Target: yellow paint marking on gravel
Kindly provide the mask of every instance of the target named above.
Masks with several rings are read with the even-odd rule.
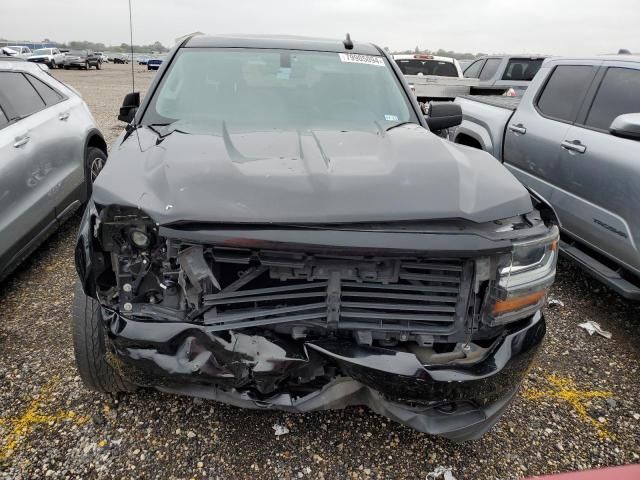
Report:
[[[603,424],[589,415],[586,410],[585,403],[594,398],[608,398],[613,397],[613,393],[609,391],[594,390],[588,391],[578,390],[572,380],[567,378],[562,378],[555,375],[550,375],[546,378],[552,388],[547,390],[543,390],[532,388],[527,388],[522,392],[522,396],[528,400],[551,399],[562,400],[566,401],[574,410],[582,420],[592,425],[600,438],[609,438],[613,439],[614,437],[606,428]]]
[[[0,462],[7,460],[30,433],[35,429],[37,425],[52,425],[60,421],[69,420],[73,421],[79,425],[87,421],[86,417],[78,416],[74,411],[60,411],[52,415],[48,415],[41,412],[41,408],[49,401],[59,378],[55,377],[43,387],[42,387],[37,397],[31,401],[27,408],[21,417],[13,419],[0,419],[2,425],[11,425],[12,427],[2,440],[0,444]]]

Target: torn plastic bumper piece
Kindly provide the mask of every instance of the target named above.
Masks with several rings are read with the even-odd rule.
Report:
[[[142,322],[116,317],[111,320],[109,336],[115,355],[111,357],[122,374],[136,384],[154,387],[161,391],[211,399],[244,408],[265,409],[273,408],[293,412],[304,412],[344,408],[351,405],[364,405],[382,415],[420,431],[459,441],[477,439],[492,427],[510,403],[544,336],[546,323],[539,312],[496,340],[483,358],[473,363],[455,361],[445,364],[423,366],[413,353],[388,348],[360,346],[350,340],[326,339],[305,342],[233,332],[220,336],[208,331],[206,326],[187,323]],[[322,383],[308,383],[305,390],[296,390],[295,379],[326,378]]]

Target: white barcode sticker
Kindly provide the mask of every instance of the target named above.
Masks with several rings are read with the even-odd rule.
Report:
[[[339,56],[342,62],[351,63],[364,64],[376,66],[385,66],[383,59],[380,57],[367,55],[344,53],[339,53]]]

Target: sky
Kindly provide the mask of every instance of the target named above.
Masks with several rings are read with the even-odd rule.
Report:
[[[361,0],[133,0],[134,44],[150,44],[157,40],[170,47],[179,36],[196,31],[212,34],[236,33],[283,34],[341,38],[349,31],[353,39],[372,42],[395,51],[418,47],[433,50],[440,48],[460,52],[553,54],[558,55],[585,55],[617,52],[621,47],[640,53],[640,0]],[[38,42],[46,38],[57,41],[85,40],[115,45],[129,42],[128,0],[30,0],[26,1],[3,1],[0,17],[0,37]]]

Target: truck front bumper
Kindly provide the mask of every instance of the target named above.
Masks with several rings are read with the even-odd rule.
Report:
[[[130,381],[138,385],[154,387],[163,392],[206,398],[245,408],[262,409],[278,409],[293,412],[305,412],[343,408],[353,405],[365,405],[375,412],[420,431],[459,441],[478,439],[495,424],[512,400],[545,334],[545,322],[541,311],[499,336],[481,359],[473,363],[455,362],[424,367],[412,353],[395,349],[359,345],[348,339],[328,339],[300,342],[299,347],[259,335],[219,336],[207,331],[206,326],[182,323],[131,321],[115,314],[106,322],[112,350],[107,359]],[[317,369],[319,365],[336,371],[330,380],[303,393],[283,388],[283,378],[291,378],[291,373]],[[270,395],[258,394],[255,386],[279,385]]]

